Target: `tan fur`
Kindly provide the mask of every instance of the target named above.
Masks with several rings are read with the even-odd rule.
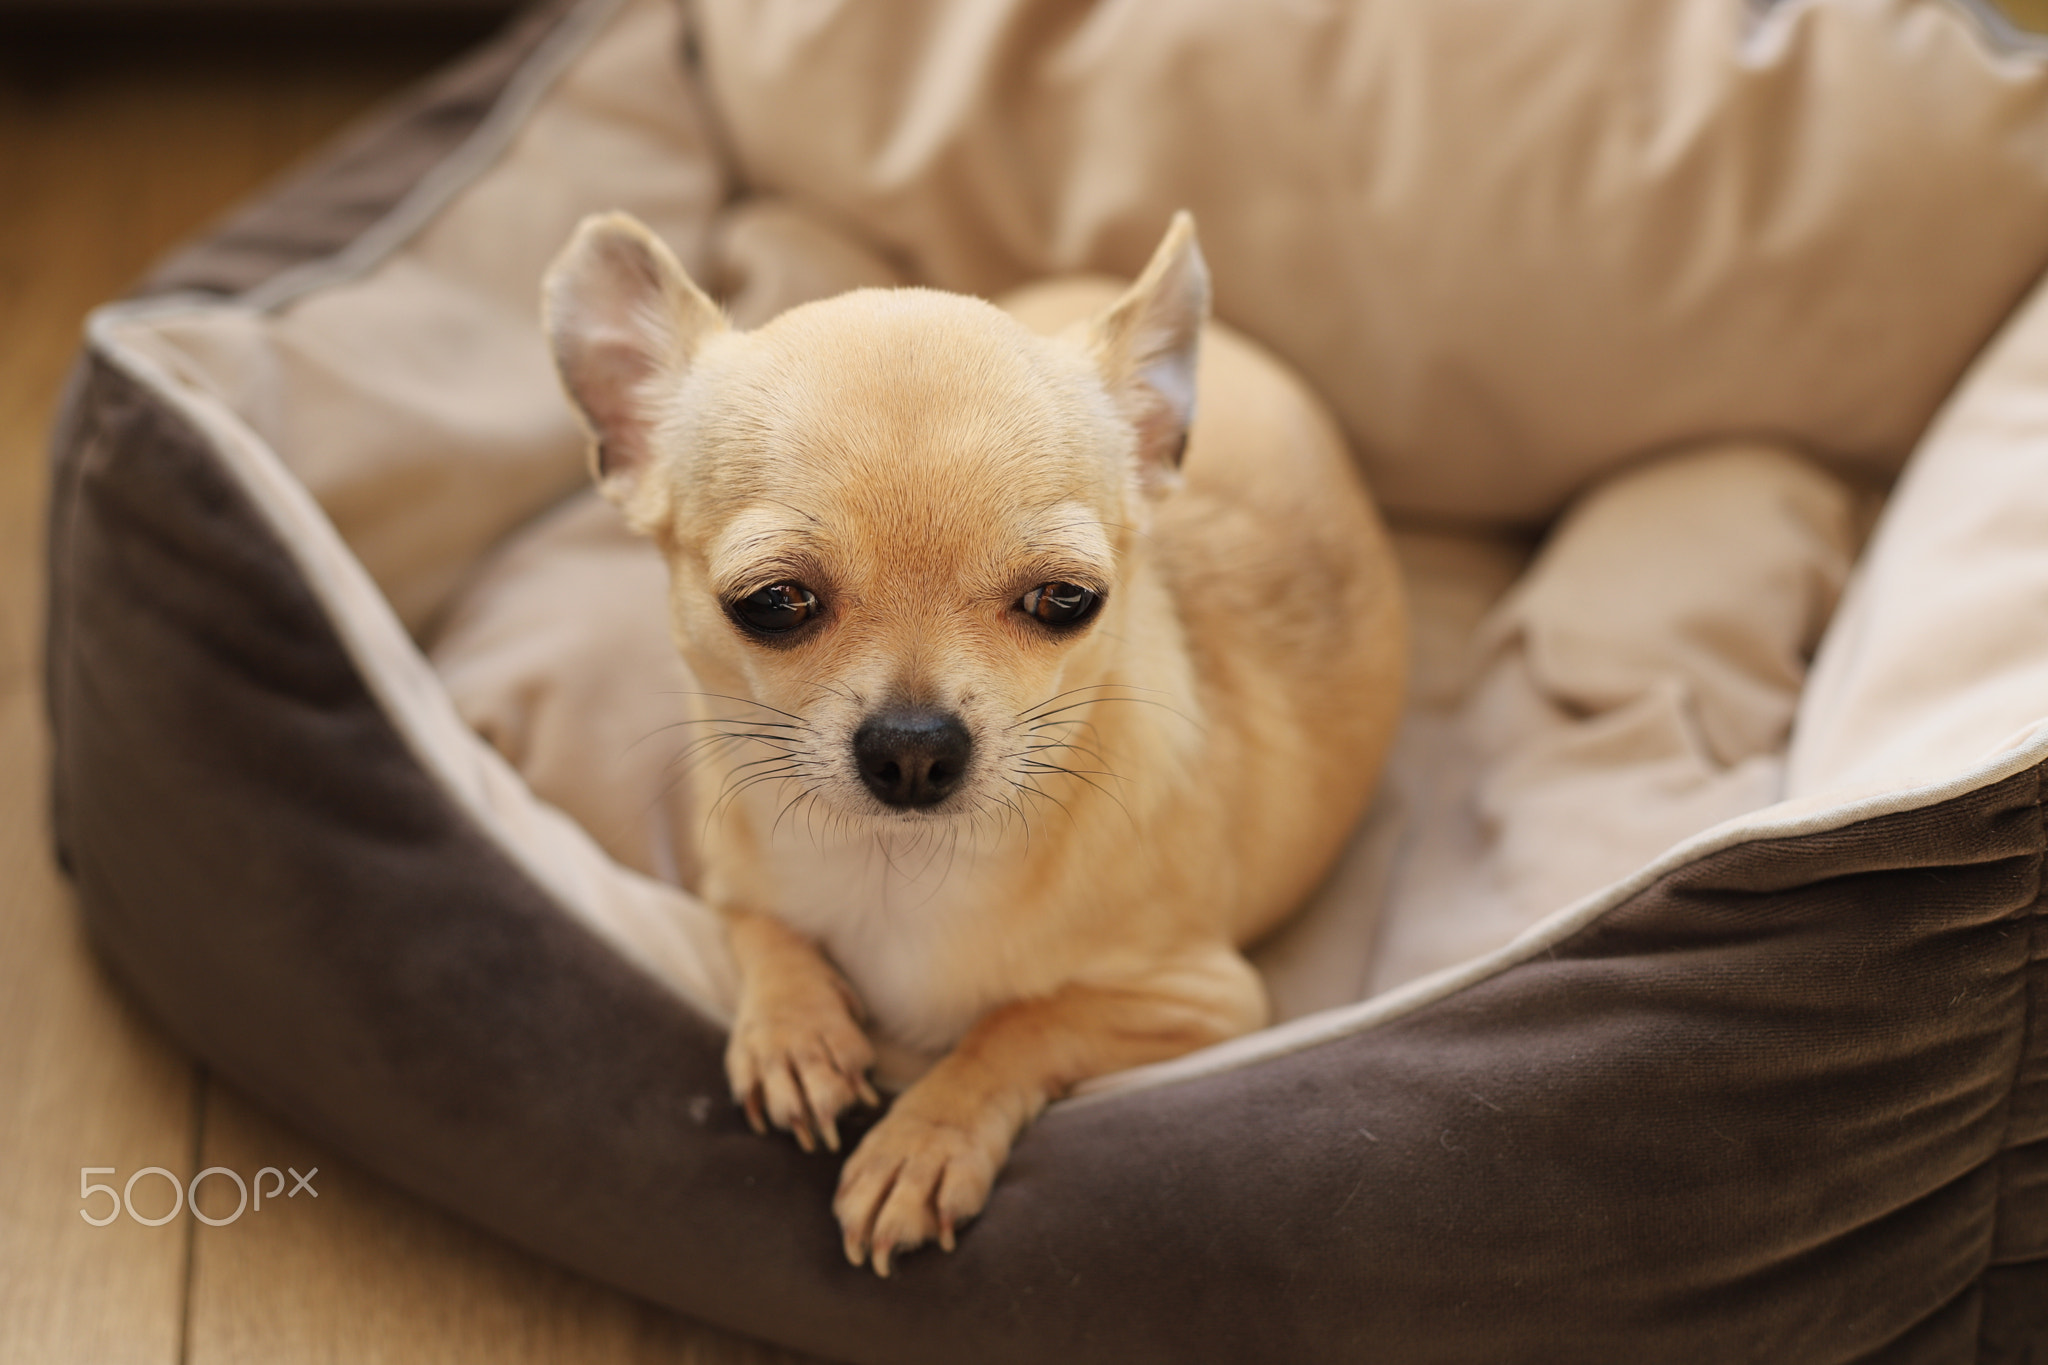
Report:
[[[692,777],[710,817],[703,894],[727,916],[742,987],[727,1069],[750,1118],[837,1150],[837,1115],[865,1099],[877,1052],[935,1058],[846,1161],[835,1205],[849,1258],[888,1273],[893,1254],[953,1232],[982,1208],[1015,1135],[1051,1100],[1086,1078],[1182,1053],[1262,1026],[1267,1002],[1239,948],[1274,926],[1321,878],[1371,791],[1399,709],[1406,635],[1394,563],[1338,433],[1319,403],[1278,362],[1206,316],[1206,273],[1184,214],[1136,286],[1071,280],[993,305],[925,290],[862,291],[791,310],[752,334],[733,332],[657,241],[622,216],[587,221],[549,276],[549,320],[567,386],[599,439],[602,484],[669,559],[674,636],[703,688],[708,741]],[[878,706],[903,702],[957,714],[975,740],[959,792],[927,811],[890,808],[864,789],[849,757],[852,734]],[[782,580],[814,588],[825,612],[798,643],[763,643],[732,623],[725,603]],[[1018,612],[1019,596],[1048,581],[1103,589],[1100,613],[1079,632],[1054,637]],[[1175,470],[1197,329],[1199,415]]]

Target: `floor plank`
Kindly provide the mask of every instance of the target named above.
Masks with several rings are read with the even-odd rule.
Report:
[[[180,1220],[149,1228],[124,1216],[100,1228],[81,1219],[81,1209],[104,1217],[106,1197],[81,1202],[81,1167],[113,1167],[91,1181],[121,1183],[146,1166],[164,1167],[184,1181],[192,1170],[194,1069],[110,984],[82,942],[68,893],[49,860],[40,780],[45,742],[37,697],[18,691],[0,698],[0,1362],[137,1362],[165,1365],[178,1359],[186,1262],[185,1230]],[[148,1176],[132,1192],[146,1218],[169,1208],[168,1183]]]
[[[110,982],[82,939],[69,891],[51,864],[43,785],[46,748],[38,683],[45,428],[89,307],[124,290],[154,258],[444,54],[446,35],[282,46],[245,35],[222,52],[167,30],[81,46],[81,28],[45,54],[0,23],[0,514],[0,1365],[145,1365],[301,1362],[682,1362],[686,1365],[769,1365],[797,1358],[682,1319],[543,1264],[400,1193],[269,1120],[199,1072]],[[80,1167],[114,1167],[116,1184],[144,1166],[162,1166],[182,1180],[212,1164],[252,1177],[261,1166],[319,1167],[317,1201],[301,1194],[215,1229],[184,1214],[157,1228],[123,1217],[102,1228],[80,1219]],[[203,1187],[202,1207],[215,1217],[233,1210],[234,1186],[216,1176]],[[168,1206],[168,1184],[150,1176],[134,1192],[145,1215]]]
[[[388,1187],[264,1116],[225,1088],[214,1088],[206,1098],[205,1161],[251,1177],[264,1166],[310,1172],[317,1195],[274,1200],[226,1225],[196,1229],[188,1365],[268,1365],[279,1360],[324,1365],[403,1365],[426,1360],[501,1365],[656,1365],[798,1365],[796,1357],[689,1322],[541,1263]],[[234,1213],[239,1195],[231,1181],[215,1176],[202,1189],[204,1212],[223,1220]]]

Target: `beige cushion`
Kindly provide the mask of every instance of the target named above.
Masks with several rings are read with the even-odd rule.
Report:
[[[1134,274],[1175,207],[1193,208],[1214,269],[1219,313],[1298,366],[1341,413],[1383,500],[1393,511],[1512,521],[1547,518],[1591,477],[1636,456],[1710,437],[1771,432],[1869,477],[1893,473],[1957,376],[2048,259],[2048,79],[2039,60],[1996,52],[1961,7],[1938,0],[1813,0],[1764,8],[1744,0],[1384,0],[1355,4],[1108,3],[1087,7],[1022,0],[703,0],[706,69],[747,183],[804,198],[942,286],[990,294],[1029,278],[1084,269]]]
[[[2048,290],[2038,291],[1961,385],[1892,495],[1823,646],[1801,701],[1789,762],[1788,796],[1836,799],[1939,782],[2029,738],[2048,717]]]
[[[487,560],[455,600],[429,646],[429,656],[463,719],[507,759],[539,798],[571,815],[613,859],[634,870],[682,886],[695,885],[700,817],[693,818],[685,769],[703,733],[689,722],[695,682],[665,631],[668,571],[649,543],[628,531],[616,511],[592,490],[575,496],[519,534]]]
[[[1455,693],[1419,689],[1388,772],[1389,791],[1406,812],[1407,831],[1388,862],[1389,884],[1365,993],[1378,993],[1490,950],[1543,918],[1630,874],[1691,834],[1772,805],[1781,795],[1785,746],[1810,655],[1843,583],[1855,549],[1854,499],[1841,482],[1779,447],[1733,442],[1675,455],[1608,479],[1570,509],[1529,569],[1476,629],[1471,683]],[[1443,575],[1411,560],[1411,573]]]

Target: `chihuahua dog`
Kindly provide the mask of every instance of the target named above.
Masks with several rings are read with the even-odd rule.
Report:
[[[981,1211],[1015,1138],[1046,1104],[1090,1077],[1172,1057],[1264,1025],[1268,1004],[1240,947],[1273,927],[1323,876],[1372,791],[1399,709],[1407,646],[1400,588],[1385,534],[1334,424],[1301,382],[1246,340],[1208,322],[1209,280],[1189,217],[1179,214],[1137,283],[1061,282],[1021,294],[1008,307],[928,289],[862,290],[791,309],[752,333],[735,331],[659,240],[627,215],[586,219],[547,275],[546,322],[564,385],[592,434],[599,486],[667,558],[672,634],[702,689],[697,722],[711,727],[691,780],[709,813],[700,893],[725,919],[740,985],[726,1068],[749,1121],[837,1151],[842,1113],[878,1099],[869,1078],[880,1045],[934,1058],[845,1160],[834,1205],[848,1259],[889,1275],[892,1257],[933,1239],[951,1250],[958,1226]]]

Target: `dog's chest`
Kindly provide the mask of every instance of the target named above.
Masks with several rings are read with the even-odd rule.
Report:
[[[1003,877],[989,875],[988,857],[951,844],[951,837],[926,840],[914,836],[849,842],[777,861],[773,907],[779,918],[820,943],[857,992],[873,1023],[889,1036],[919,1049],[944,1049],[957,1040],[982,1012],[1002,998],[984,971],[990,964],[962,946],[986,937]]]

